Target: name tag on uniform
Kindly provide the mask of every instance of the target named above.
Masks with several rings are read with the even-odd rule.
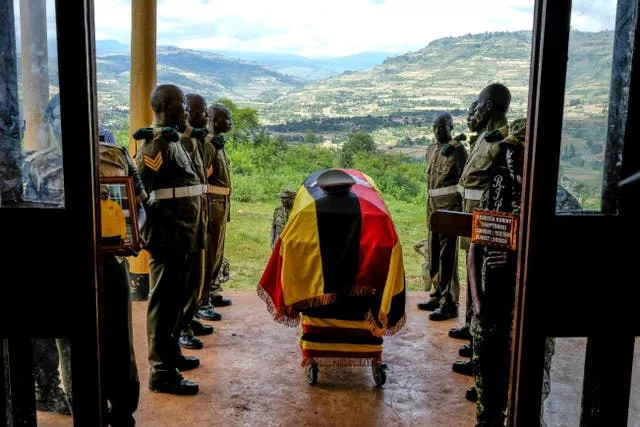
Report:
[[[503,247],[511,250],[515,250],[517,246],[517,233],[519,216],[514,214],[487,210],[474,210],[472,220],[472,242],[474,243],[492,246]]]

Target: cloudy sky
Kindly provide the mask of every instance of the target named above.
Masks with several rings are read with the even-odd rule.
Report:
[[[313,57],[331,57],[348,55],[364,51],[381,51],[401,53],[421,48],[437,38],[489,31],[524,30],[532,27],[532,13],[534,0],[494,0],[482,2],[475,0],[224,0],[158,0],[157,44],[178,46],[183,48],[292,53]],[[131,0],[95,0],[96,39],[112,39],[129,44],[131,27]],[[616,0],[575,0],[573,4],[572,27],[584,31],[596,31],[613,28]]]

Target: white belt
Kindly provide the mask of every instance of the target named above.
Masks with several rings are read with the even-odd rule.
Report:
[[[457,193],[457,186],[453,185],[454,186],[450,186],[433,189],[429,189],[428,192],[429,197],[437,197]]]
[[[211,185],[207,185],[206,192],[206,193],[210,194],[221,195],[229,196],[231,192],[231,188],[215,186]]]
[[[206,191],[206,186],[199,184],[196,185],[181,187],[159,189],[152,191],[149,195],[149,200],[154,200],[167,199],[189,197],[198,196],[202,194]]]
[[[478,201],[482,199],[482,197],[484,190],[480,189],[466,189],[465,187],[464,192],[464,199]]]

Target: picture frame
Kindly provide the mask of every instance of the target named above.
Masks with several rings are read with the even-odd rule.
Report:
[[[107,253],[125,252],[140,249],[141,238],[138,223],[137,201],[135,196],[132,177],[127,176],[100,177],[100,207],[102,239],[101,251]]]

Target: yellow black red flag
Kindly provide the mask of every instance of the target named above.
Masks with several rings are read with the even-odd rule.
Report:
[[[378,336],[393,334],[403,326],[405,319],[405,277],[401,246],[389,212],[373,180],[361,171],[340,168],[356,181],[347,195],[336,197],[324,191],[318,184],[318,177],[328,169],[315,172],[308,176],[299,190],[287,223],[276,243],[258,287],[258,292],[276,321],[296,327],[300,321],[300,314],[307,308],[332,304],[341,296],[369,295],[373,301],[371,308],[364,318],[372,334]]]

